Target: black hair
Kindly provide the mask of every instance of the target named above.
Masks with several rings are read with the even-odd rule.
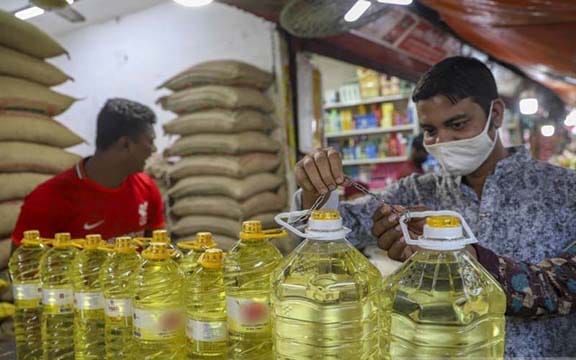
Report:
[[[125,99],[118,98],[114,98],[108,100],[100,111],[97,118],[97,125],[96,146],[97,150],[106,150],[120,138],[124,136],[134,138],[146,131],[147,127],[156,123],[156,117],[153,111],[148,107],[139,103]]]
[[[413,151],[423,151],[427,152],[423,144],[423,137],[424,139],[423,133],[421,133],[414,137],[413,137],[411,145]]]
[[[498,98],[498,91],[495,79],[489,68],[482,62],[474,58],[457,56],[445,59],[435,65],[426,72],[420,79],[417,84],[411,99],[415,102],[426,100],[438,95],[444,95],[454,104],[463,99],[470,98],[475,102],[479,104],[488,116],[491,102]]]

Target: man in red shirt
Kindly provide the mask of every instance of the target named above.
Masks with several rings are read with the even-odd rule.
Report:
[[[123,99],[110,99],[102,108],[97,119],[96,152],[92,157],[84,159],[73,168],[66,171],[38,186],[25,200],[16,226],[12,236],[13,244],[19,245],[24,231],[34,229],[39,230],[42,237],[52,238],[56,232],[70,232],[73,238],[81,238],[88,234],[101,234],[105,240],[124,235],[138,236],[147,235],[153,230],[164,227],[163,205],[161,196],[155,182],[147,175],[142,172],[147,158],[156,150],[154,143],[155,135],[153,126],[157,118],[151,109],[138,103]]]

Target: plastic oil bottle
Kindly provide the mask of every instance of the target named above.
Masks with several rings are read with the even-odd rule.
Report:
[[[107,257],[107,253],[99,248],[103,240],[100,235],[87,235],[82,247],[84,249],[79,252],[73,264],[72,273],[74,293],[74,313],[75,323],[74,332],[75,356],[76,360],[100,360],[104,358],[105,345],[104,332],[104,300],[99,273]]]
[[[271,276],[282,259],[282,255],[275,246],[270,243],[269,239],[276,237],[284,237],[286,233],[279,233],[263,232],[261,221],[247,221],[242,224],[240,239],[224,259],[224,269],[228,325],[229,331],[229,359],[240,360],[250,360],[273,359],[272,339],[270,313]]]
[[[196,234],[194,241],[188,242],[182,242],[178,243],[178,247],[185,250],[189,250],[181,259],[179,263],[181,272],[185,276],[189,276],[195,271],[198,266],[198,261],[201,255],[208,249],[217,247],[217,245],[213,238],[212,233],[208,232],[200,232]]]
[[[345,237],[349,230],[343,226],[338,210],[316,210],[311,213],[306,229],[303,233],[281,219],[293,213],[280,214],[276,218],[277,222],[297,235],[306,239],[291,254],[286,257],[273,277],[272,305],[275,353],[278,360],[346,359],[371,360],[380,360],[380,298],[382,286],[381,275],[375,266],[347,241]]]
[[[187,316],[186,334],[187,338],[187,359],[204,359],[227,360],[227,341],[228,335],[227,331],[226,302],[223,275],[223,264],[224,252],[219,249],[207,249],[198,260],[199,266],[194,273],[185,277],[184,288],[184,294]]]
[[[383,293],[383,306],[384,314],[383,325],[384,353],[386,359],[412,358],[419,359],[461,359],[468,358],[503,359],[504,352],[506,296],[499,284],[466,250],[466,246],[477,241],[460,214],[450,211],[429,212],[405,214],[401,219],[401,225],[407,244],[419,246],[419,250],[385,281]],[[418,240],[412,240],[404,222],[408,218],[426,218],[423,234]]]
[[[134,345],[133,351],[134,359],[161,360],[181,359],[184,351],[183,347],[185,342],[184,333],[184,316],[182,306],[182,277],[179,271],[177,263],[171,258],[171,250],[168,246],[170,240],[165,230],[158,230],[153,233],[152,243],[142,253],[143,259],[136,272],[134,282],[134,297],[133,302],[134,308],[133,323]]]
[[[118,237],[115,241],[112,254],[106,260],[100,273],[105,305],[105,346],[106,360],[123,360],[131,358],[133,329],[132,323],[133,311],[132,311],[133,285],[134,275],[141,261],[141,257],[136,251],[136,247],[132,245],[131,237]]]
[[[74,340],[73,336],[74,322],[74,302],[72,272],[73,263],[78,251],[73,245],[69,233],[57,233],[50,249],[44,255],[41,259],[40,268],[42,287],[42,305],[41,328],[43,351],[43,359],[48,360],[56,359],[63,360],[74,359]]]
[[[35,230],[25,231],[20,247],[14,251],[9,262],[9,270],[12,281],[13,294],[16,310],[14,318],[14,325],[16,341],[16,352],[18,360],[29,359],[40,359],[42,354],[41,331],[40,320],[42,307],[41,302],[42,294],[41,289],[40,266],[40,259],[47,249],[42,243],[39,232]]]

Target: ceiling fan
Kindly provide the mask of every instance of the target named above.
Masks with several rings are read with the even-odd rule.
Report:
[[[72,7],[72,4],[80,0],[30,0],[30,6],[26,8],[18,10],[14,13],[33,7],[36,7],[46,11],[52,12],[56,14],[70,22],[77,23],[85,21],[86,19],[84,16]]]

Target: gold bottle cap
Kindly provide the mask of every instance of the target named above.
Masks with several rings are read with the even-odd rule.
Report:
[[[40,232],[37,230],[27,230],[29,231],[24,231],[23,235],[22,244],[27,244],[36,245],[41,243],[42,242],[40,238]]]
[[[89,234],[91,235],[87,235],[82,245],[83,248],[92,250],[97,249],[102,245],[102,238],[100,235],[96,234]]]
[[[202,267],[212,269],[217,269],[222,267],[223,257],[224,259],[224,254],[222,249],[207,249],[199,258],[198,262]]]
[[[432,228],[456,228],[462,226],[459,218],[452,216],[448,216],[444,215],[442,216],[431,216],[426,218],[426,225]]]
[[[117,237],[115,240],[113,252],[124,253],[126,253],[135,251],[136,249],[132,244],[132,239],[129,237]]]
[[[142,256],[146,259],[157,260],[163,260],[171,258],[171,252],[167,245],[163,243],[151,243],[147,249],[142,252]]]
[[[318,221],[327,220],[338,220],[341,218],[340,214],[338,210],[313,210],[311,214],[311,219],[314,220],[320,220]]]
[[[152,238],[151,242],[154,243],[165,243],[167,244],[171,242],[171,240],[168,234],[167,230],[154,230],[152,234]]]
[[[71,233],[56,233],[54,239],[53,246],[59,248],[64,247],[68,247],[72,245],[71,237]]]

